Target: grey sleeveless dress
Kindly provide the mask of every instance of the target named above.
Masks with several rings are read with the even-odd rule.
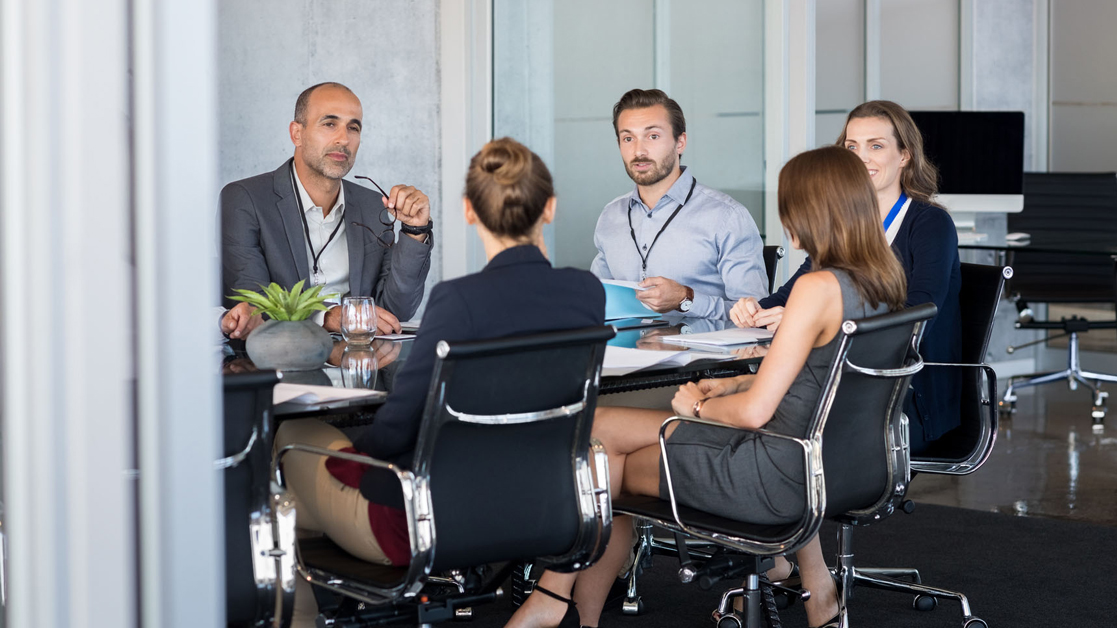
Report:
[[[802,450],[795,444],[771,438],[759,438],[750,433],[681,422],[666,443],[675,493],[680,503],[720,516],[758,524],[778,524],[796,521],[801,517],[805,503]],[[804,438],[840,338],[839,334],[826,345],[812,349],[805,364],[764,429],[771,431]],[[883,304],[876,308],[867,307],[847,273],[838,269],[827,269],[835,275],[840,285],[843,305],[843,320],[857,319],[887,312],[887,307]],[[660,495],[668,500],[666,477],[661,460],[660,469]]]

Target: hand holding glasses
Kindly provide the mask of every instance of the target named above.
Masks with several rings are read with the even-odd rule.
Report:
[[[394,221],[399,220],[403,223],[400,231],[423,242],[432,231],[429,200],[425,194],[413,186],[399,185],[393,187],[390,194],[369,177],[356,175],[356,178],[368,180],[383,195],[385,205],[378,217],[385,229],[378,233],[366,225],[355,222],[351,224],[365,228],[375,235],[382,246],[390,247],[394,240]]]
[[[394,228],[396,217],[385,205],[378,216],[380,223],[385,228],[379,233],[368,226],[355,221],[350,224],[361,227],[367,230],[374,235],[379,243],[386,248],[390,248],[393,244],[395,239]],[[376,182],[369,177],[358,175],[355,178],[368,180],[386,198],[390,197]]]

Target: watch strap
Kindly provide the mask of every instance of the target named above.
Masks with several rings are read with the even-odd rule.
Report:
[[[431,234],[433,230],[433,220],[430,218],[425,226],[415,226],[404,223],[401,222],[400,228],[400,232],[412,235],[418,235]]]

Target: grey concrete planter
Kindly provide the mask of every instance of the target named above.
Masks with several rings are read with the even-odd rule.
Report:
[[[246,349],[255,366],[260,369],[274,369],[287,371],[316,369],[321,368],[331,353],[333,343],[329,333],[312,321],[308,320],[294,322],[270,320],[254,330],[247,338]]]

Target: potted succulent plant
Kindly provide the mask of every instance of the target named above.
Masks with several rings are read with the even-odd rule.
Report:
[[[306,370],[320,368],[327,359],[333,346],[330,334],[308,318],[315,312],[328,310],[324,301],[337,295],[320,295],[321,285],[303,292],[303,281],[298,281],[289,292],[274,282],[266,287],[261,286],[263,293],[240,289],[230,299],[249,303],[270,319],[251,333],[247,338],[246,347],[249,356],[259,369],[295,370]]]

